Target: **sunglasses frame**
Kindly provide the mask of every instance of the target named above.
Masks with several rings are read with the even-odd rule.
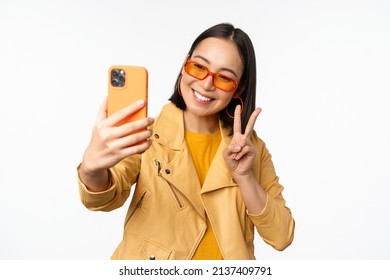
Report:
[[[186,73],[192,77],[193,77],[199,80],[203,80],[207,78],[208,76],[212,76],[212,82],[215,87],[223,91],[227,92],[231,92],[235,91],[238,87],[238,82],[235,80],[231,78],[228,78],[232,80],[234,84],[234,87],[231,91],[223,89],[216,85],[215,86],[215,81],[214,81],[216,76],[226,76],[224,75],[210,71],[207,67],[200,63],[193,61],[189,58],[188,58],[185,63],[183,67]],[[187,72],[186,67],[188,63],[197,64],[203,67],[207,72],[206,76],[201,79]]]

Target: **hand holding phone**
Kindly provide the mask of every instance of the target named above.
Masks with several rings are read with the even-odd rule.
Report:
[[[108,184],[108,177],[107,169],[113,166],[126,157],[136,154],[144,153],[150,146],[152,142],[147,140],[151,135],[152,132],[146,128],[153,123],[153,119],[147,117],[148,83],[148,75],[145,68],[136,66],[112,66],[109,71],[108,97],[101,106],[94,127],[91,140],[84,153],[82,164],[79,170],[80,178],[88,187],[91,191],[102,191],[106,189]],[[122,124],[139,120],[135,125],[126,126]],[[107,122],[107,116],[110,116],[122,109],[122,112],[112,117]],[[135,104],[140,100],[144,100],[144,104]],[[124,119],[121,115],[127,116]],[[117,126],[121,126],[119,130]]]

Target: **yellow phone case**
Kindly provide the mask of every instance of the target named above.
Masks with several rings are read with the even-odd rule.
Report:
[[[117,126],[132,121],[142,119],[147,117],[148,97],[148,73],[145,67],[140,66],[136,66],[114,65],[109,68],[108,98],[107,104],[108,116],[109,116],[121,109],[141,99],[145,101],[145,106],[134,114],[119,122]]]

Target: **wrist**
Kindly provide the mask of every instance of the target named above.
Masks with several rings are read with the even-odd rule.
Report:
[[[111,183],[109,171],[108,169],[99,170],[89,169],[87,165],[83,162],[82,162],[79,167],[78,172],[80,180],[82,181],[87,188],[88,189],[95,192],[99,191],[103,191],[108,189]]]
[[[254,180],[254,176],[252,171],[250,169],[248,172],[244,173],[237,174],[237,173],[231,175],[236,183],[241,184],[247,182],[253,181]]]
[[[97,175],[100,171],[96,169],[91,166],[85,161],[83,160],[80,165],[79,171],[83,174],[89,177],[89,176],[93,177]]]

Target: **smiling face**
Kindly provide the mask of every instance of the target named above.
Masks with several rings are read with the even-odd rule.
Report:
[[[235,92],[227,92],[215,87],[213,83],[213,76],[209,75],[202,80],[200,80],[188,74],[183,67],[180,85],[182,96],[186,105],[186,109],[184,113],[186,128],[197,126],[193,129],[201,133],[202,126],[211,128],[211,130],[219,129],[218,124],[218,112],[224,109],[229,103]],[[239,82],[243,71],[243,65],[237,47],[233,41],[219,38],[209,37],[202,41],[195,49],[190,59],[192,61],[207,68],[210,72],[217,73]]]

